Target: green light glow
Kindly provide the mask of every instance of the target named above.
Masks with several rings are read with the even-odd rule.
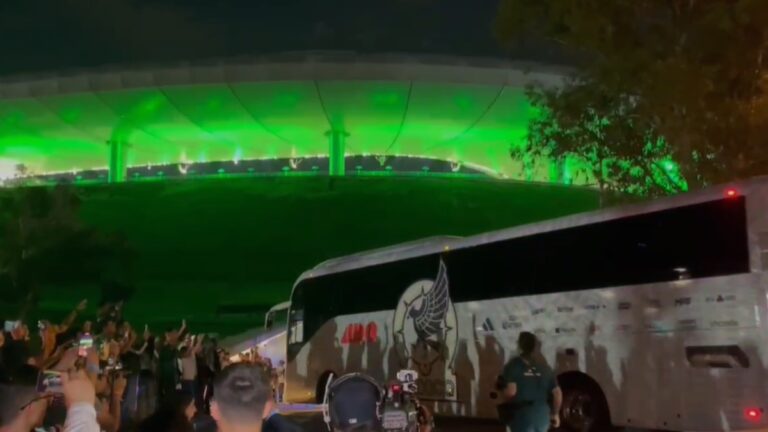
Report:
[[[327,132],[329,143],[329,175],[334,176],[345,176],[345,157],[346,141],[349,134],[343,131],[337,130],[334,130]]]
[[[239,147],[238,147],[235,152],[233,159],[233,161],[237,164],[241,159],[242,161],[242,149]]]
[[[127,172],[126,157],[127,149],[124,142],[120,141],[108,141],[109,153],[109,183],[117,183],[125,181]]]
[[[487,172],[506,178],[569,183],[563,166],[548,169],[550,164],[516,161],[509,157],[509,148],[525,145],[528,121],[537,114],[527,101],[522,88],[444,83],[377,81],[277,81],[164,87],[44,96],[33,99],[0,99],[0,177],[12,174],[16,164],[23,163],[35,174],[67,171],[75,166],[82,170],[112,167],[116,164],[129,167],[196,162],[274,158],[298,158],[332,153],[336,162],[344,161],[338,154],[418,155],[483,167]],[[108,140],[129,144],[127,155],[115,159],[103,148]],[[335,150],[325,135],[328,130],[344,131],[349,134],[343,142],[343,153]],[[337,174],[345,172],[337,163],[334,167]]]

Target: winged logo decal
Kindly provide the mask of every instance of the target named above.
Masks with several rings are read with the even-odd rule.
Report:
[[[395,311],[393,326],[394,338],[402,364],[412,364],[419,369],[421,374],[428,375],[436,364],[443,363],[450,369],[458,341],[458,333],[456,312],[450,297],[448,272],[445,262],[441,259],[439,263],[436,279],[432,280],[420,280],[411,284],[403,293]]]
[[[449,295],[447,274],[444,262],[441,260],[437,277],[433,284],[431,289],[427,291],[423,289],[421,295],[414,300],[414,302],[420,302],[420,307],[411,307],[408,313],[413,322],[417,336],[421,341],[428,341],[431,337],[436,336],[444,329],[444,325],[450,301]]]

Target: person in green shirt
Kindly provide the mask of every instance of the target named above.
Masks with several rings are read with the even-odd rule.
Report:
[[[556,428],[560,425],[559,412],[562,401],[562,394],[552,370],[544,363],[536,360],[533,356],[537,341],[535,335],[529,332],[521,332],[518,339],[519,356],[513,358],[505,365],[502,376],[505,384],[504,389],[504,397],[514,408],[514,414],[507,424],[511,432],[547,432],[551,426]]]

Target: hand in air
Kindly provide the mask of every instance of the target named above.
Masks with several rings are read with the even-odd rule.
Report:
[[[68,373],[63,373],[61,377],[64,396],[67,406],[71,406],[79,403],[85,404],[94,405],[96,399],[94,386],[91,381],[87,378],[84,371],[75,371]]]

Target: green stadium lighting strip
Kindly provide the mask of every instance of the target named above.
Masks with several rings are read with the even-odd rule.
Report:
[[[329,176],[341,176],[351,171],[344,166],[351,155],[409,156],[459,162],[496,178],[580,185],[594,184],[574,160],[561,163],[546,160],[524,161],[512,159],[510,151],[526,145],[528,123],[539,114],[526,98],[525,86],[535,82],[555,86],[562,82],[564,71],[553,66],[507,63],[494,60],[430,57],[368,56],[312,53],[302,56],[291,55],[255,60],[233,60],[207,65],[90,71],[45,77],[22,77],[0,80],[0,179],[18,178],[21,172],[34,176],[108,169],[110,183],[127,181],[127,168],[202,162],[300,158],[324,155],[329,158]],[[677,171],[672,161],[661,161],[660,170],[669,174]]]

